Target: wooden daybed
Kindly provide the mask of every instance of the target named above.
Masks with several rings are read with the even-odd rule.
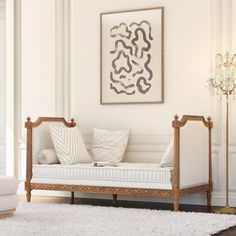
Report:
[[[40,150],[53,147],[48,128],[51,125],[63,125],[67,127],[73,127],[76,125],[73,119],[68,123],[64,118],[40,117],[33,123],[29,117],[25,123],[27,131],[27,160],[25,188],[27,192],[27,201],[30,202],[31,198],[31,191],[35,189],[40,190],[50,190],[67,191],[71,192],[71,203],[74,203],[74,192],[97,193],[113,194],[113,204],[116,205],[117,195],[131,195],[154,196],[169,197],[173,198],[173,207],[175,211],[179,211],[179,203],[182,196],[199,192],[207,192],[207,204],[209,211],[211,206],[212,177],[211,142],[211,136],[212,122],[208,116],[207,120],[202,116],[185,115],[179,120],[176,114],[171,124],[174,129],[174,164],[172,168],[154,168],[151,164],[145,163],[140,170],[144,172],[148,179],[135,181],[135,179],[129,182],[129,179],[125,179],[130,170],[132,165],[136,166],[136,163],[128,164],[129,168],[119,166],[112,170],[108,169],[105,171],[125,171],[123,175],[113,181],[112,179],[102,179],[103,177],[99,176],[99,172],[95,174],[96,168],[102,167],[93,167],[86,164],[85,168],[76,165],[63,167],[61,164],[53,165],[39,165],[36,161],[36,155]],[[86,168],[93,173],[93,178],[87,179],[87,175],[83,178],[79,171]],[[158,179],[159,173],[158,171],[162,171],[169,179],[163,183]],[[71,176],[62,176],[63,174],[58,175],[59,172]],[[64,168],[70,168],[66,173]],[[125,166],[125,162],[120,164]],[[140,168],[138,164],[136,169]],[[103,172],[103,169],[98,170]],[[98,175],[96,180],[96,174]]]

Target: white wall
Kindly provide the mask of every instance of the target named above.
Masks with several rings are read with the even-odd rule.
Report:
[[[22,117],[21,115],[22,122],[26,121],[26,117],[31,116],[34,120],[39,116],[51,116],[55,115],[55,40],[55,0],[22,0],[21,7],[21,56],[21,63],[22,67],[21,71],[21,89]]]
[[[6,109],[5,105],[6,99],[6,80],[5,67],[6,63],[5,52],[5,38],[6,34],[5,29],[5,3],[4,1],[0,1],[0,115],[0,166],[0,175],[5,173],[5,169],[6,163],[5,165],[6,159]]]
[[[209,97],[208,92],[204,87],[204,82],[207,76],[210,54],[209,45],[209,24],[205,24],[209,21],[210,3],[205,1],[187,1],[183,0],[179,1],[132,1],[122,0],[118,1],[102,0],[95,4],[95,1],[76,1],[71,1],[71,77],[72,91],[71,108],[72,114],[80,123],[83,129],[90,133],[92,128],[97,126],[109,128],[130,128],[132,132],[139,133],[171,133],[171,121],[175,113],[182,114],[208,114],[209,108]],[[164,33],[165,31],[164,72],[164,95],[164,104],[130,105],[99,105],[100,61],[100,12],[118,11],[151,7],[164,6],[165,10],[164,14],[165,20]]]
[[[171,122],[175,113],[180,115],[191,114],[212,115],[214,123],[213,136],[214,184],[213,204],[224,204],[224,125],[224,106],[221,108],[221,102],[214,98],[210,98],[208,91],[205,87],[205,82],[211,60],[211,44],[212,46],[212,55],[225,49],[225,31],[226,3],[231,2],[231,30],[235,28],[236,3],[231,0],[221,0],[213,1],[213,22],[211,27],[211,0],[181,0],[177,1],[165,0],[144,0],[132,1],[122,0],[118,1],[112,0],[87,1],[75,0],[22,0],[22,35],[21,114],[22,133],[20,139],[24,134],[23,122],[28,115],[34,119],[38,116],[63,115],[67,117],[72,116],[79,122],[82,131],[86,137],[91,135],[92,127],[113,128],[111,129],[129,128],[134,139],[134,149],[140,144],[145,143],[145,148],[154,153],[162,153],[172,132]],[[165,6],[164,16],[165,20],[164,29],[165,34],[164,63],[164,104],[128,105],[100,105],[99,99],[100,67],[100,13],[104,12],[156,7]],[[236,175],[231,171],[230,176],[230,197],[233,205],[236,206]],[[236,133],[231,132],[230,156],[231,166],[236,162]],[[187,202],[204,203],[203,196],[197,195],[183,200]],[[231,127],[236,128],[235,118],[236,114],[234,102],[231,112]],[[235,38],[236,34],[232,30],[231,36],[232,48],[236,52]],[[25,152],[23,146],[21,158],[23,164],[25,161],[24,156]],[[22,172],[20,177],[25,178]],[[211,42],[211,29],[213,37]]]

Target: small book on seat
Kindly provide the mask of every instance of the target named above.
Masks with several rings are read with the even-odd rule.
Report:
[[[93,166],[97,167],[101,167],[108,166],[116,167],[119,165],[115,162],[110,162],[98,161],[94,161],[93,164]]]

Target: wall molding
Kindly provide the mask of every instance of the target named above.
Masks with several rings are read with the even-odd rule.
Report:
[[[214,194],[219,193],[222,195],[215,195],[215,198],[219,198],[223,199],[224,195],[225,187],[225,112],[225,95],[221,99],[215,96],[211,98],[210,110],[211,110],[213,121],[213,137],[219,145],[217,152],[212,155],[214,155],[213,162],[214,160],[213,167],[215,171],[213,178],[215,181]],[[212,14],[211,35],[212,33],[211,44],[211,60],[214,66],[214,58],[216,53],[225,53],[226,50],[230,50],[232,46],[232,15],[233,14],[231,6],[232,6],[232,0],[211,0]],[[233,159],[232,155],[236,153],[236,142],[229,142],[229,155],[231,161]],[[236,190],[236,186],[230,186],[229,195],[232,195]],[[230,176],[234,176],[233,173],[229,173]],[[236,198],[234,201],[234,205],[236,205]]]
[[[64,116],[67,120],[71,118],[71,69],[70,71],[71,65],[71,39],[71,30],[70,11],[71,4],[70,0],[64,0],[64,7],[63,5],[64,13]]]
[[[1,138],[0,139],[0,146],[5,146],[6,144],[6,140]]]
[[[21,0],[8,0],[6,3],[6,61],[6,89],[7,93],[6,100],[6,119],[7,123],[6,142],[6,154],[7,158],[6,167],[6,174],[10,176],[14,176],[18,177],[18,163],[19,159],[18,142],[18,138],[20,134],[21,121],[20,117],[21,111]]]
[[[17,176],[19,171],[18,169],[20,157],[19,146],[19,140],[22,136],[21,131],[21,123],[22,125],[21,115],[22,111],[21,106],[21,0],[15,0],[14,3],[14,125],[14,175]]]
[[[5,0],[0,0],[0,8],[5,8],[6,2],[5,4]]]
[[[6,21],[5,20],[5,1],[0,0],[0,20]]]
[[[55,30],[55,78],[55,96],[56,94],[55,103],[55,116],[61,116],[66,118],[70,118],[71,111],[70,106],[71,105],[70,98],[70,0],[56,0],[55,3],[55,15],[56,19]]]

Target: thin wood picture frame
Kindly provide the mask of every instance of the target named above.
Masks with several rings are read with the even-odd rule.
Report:
[[[164,103],[164,7],[153,8],[114,12],[100,13],[100,104],[104,105],[109,104],[133,104],[160,103]]]

